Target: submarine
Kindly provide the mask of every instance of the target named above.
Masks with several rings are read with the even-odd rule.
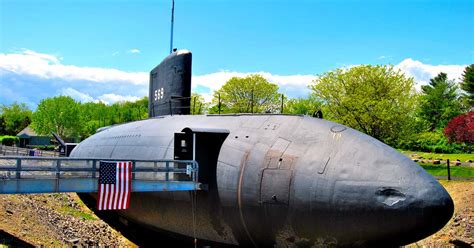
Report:
[[[195,192],[163,192],[131,193],[130,209],[113,211],[119,218],[153,231],[173,233],[215,243],[245,247],[297,247],[303,244],[309,247],[340,247],[401,246],[421,240],[442,228],[452,217],[454,209],[453,201],[447,191],[421,167],[393,148],[372,137],[346,126],[323,119],[302,115],[262,114],[190,115],[192,52],[185,50],[175,50],[150,72],[148,119],[105,128],[78,144],[69,156],[79,158],[109,158],[113,160],[142,159],[195,159],[199,165],[199,182],[206,185],[208,189]],[[82,198],[97,198],[97,194],[78,194]],[[196,147],[193,151],[183,147]]]

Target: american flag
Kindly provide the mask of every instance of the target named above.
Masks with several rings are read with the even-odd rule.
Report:
[[[128,161],[100,161],[98,190],[99,198],[97,202],[97,208],[100,210],[108,210],[127,209],[129,206],[131,189],[132,167],[132,162]]]

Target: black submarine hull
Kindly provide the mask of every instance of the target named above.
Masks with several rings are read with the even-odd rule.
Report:
[[[429,236],[444,226],[453,214],[453,202],[449,195],[437,181],[416,164],[392,148],[371,137],[349,128],[329,121],[303,116],[277,115],[241,115],[211,116],[168,116],[120,125],[100,132],[80,143],[71,153],[71,157],[92,157],[117,159],[173,159],[175,155],[175,134],[187,129],[228,130],[228,134],[203,134],[196,140],[196,153],[200,154],[200,179],[210,187],[207,191],[198,191],[194,215],[191,201],[193,192],[132,193],[129,209],[115,212],[122,218],[147,227],[224,244],[261,247],[276,246],[298,246],[304,244],[311,246],[342,246],[405,245]]]

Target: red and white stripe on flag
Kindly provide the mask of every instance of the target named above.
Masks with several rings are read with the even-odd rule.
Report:
[[[115,210],[126,209],[129,207],[131,191],[132,167],[132,161],[100,161],[98,192],[98,196],[97,206],[98,210]]]

